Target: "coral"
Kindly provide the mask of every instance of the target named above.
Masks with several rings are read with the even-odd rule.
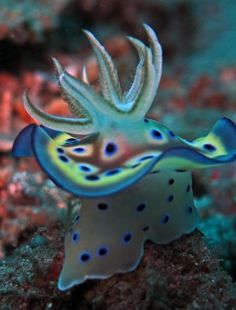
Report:
[[[218,256],[222,259],[221,263],[225,270],[227,270],[229,274],[231,274],[234,279],[236,279],[236,250],[235,241],[236,219],[236,215],[225,215],[214,210],[212,210],[212,204],[208,204],[208,206],[204,205],[204,210],[199,209],[201,214],[204,215],[199,225],[199,230],[202,231],[207,238],[208,242],[213,248],[217,248]],[[208,209],[208,214],[206,217],[206,209]]]
[[[52,1],[44,0],[38,1],[24,0],[20,1],[12,0],[1,0],[0,5],[0,39],[9,38],[17,42],[23,42],[28,39],[35,40],[40,39],[41,35],[44,30],[54,26],[57,20],[57,15],[63,8],[68,2],[68,0],[57,0]]]
[[[44,178],[41,173],[33,169],[31,171],[27,167],[29,161],[22,161],[15,165],[19,171],[14,173],[13,162],[6,157],[4,158],[0,158],[1,172],[0,177],[0,258],[3,258],[12,253],[14,249],[27,239],[32,234],[43,227],[52,225],[57,220],[65,213],[66,201],[69,196],[62,192],[50,181]],[[31,167],[33,168],[33,161]]]

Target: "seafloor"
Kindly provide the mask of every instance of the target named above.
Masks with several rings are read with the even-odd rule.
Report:
[[[23,109],[22,94],[25,89],[29,90],[32,100],[50,114],[65,115],[69,113],[57,87],[51,57],[56,57],[73,74],[80,78],[83,66],[87,67],[89,80],[96,88],[98,84],[98,68],[90,47],[81,31],[82,27],[91,30],[102,40],[117,65],[124,87],[129,86],[137,60],[134,51],[124,38],[124,34],[134,35],[145,41],[142,22],[148,23],[157,31],[164,53],[164,70],[157,97],[149,116],[157,119],[180,135],[190,139],[205,134],[219,117],[226,115],[236,122],[236,3],[232,0],[225,1],[181,0],[169,1],[147,0],[98,0],[8,1],[0,0],[0,194],[0,309],[189,309],[236,309],[236,163],[217,169],[193,171],[193,186],[195,201],[201,216],[199,230],[166,246],[158,246],[148,242],[145,247],[144,258],[136,271],[101,281],[92,280],[65,292],[57,291],[57,281],[63,260],[63,241],[67,204],[73,197],[56,187],[41,171],[34,159],[12,159],[11,146],[18,131],[34,120]]]

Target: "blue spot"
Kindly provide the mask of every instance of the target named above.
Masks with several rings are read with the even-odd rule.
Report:
[[[87,172],[91,171],[91,168],[89,166],[83,165],[79,165],[79,167],[82,171]]]
[[[186,172],[188,170],[179,169],[174,170],[177,172]]]
[[[143,230],[144,232],[149,230],[150,228],[150,227],[146,225],[147,226],[143,226],[142,228],[142,232]]]
[[[131,168],[134,169],[138,167],[138,165],[139,167],[141,163],[137,163],[133,165],[132,164]]]
[[[78,223],[79,223],[80,215],[77,215],[75,218],[75,222]]]
[[[158,139],[158,140],[163,138],[163,136],[161,132],[158,130],[154,129],[151,131],[151,135],[154,139]]]
[[[114,155],[117,151],[118,148],[116,144],[112,142],[109,142],[105,147],[105,154],[109,156],[110,156]]]
[[[210,144],[204,144],[203,146],[206,150],[211,151],[215,151],[216,150],[215,146],[214,146]]]
[[[67,138],[65,142],[68,143],[73,142],[78,140],[75,138],[68,138],[68,140]]]
[[[77,243],[79,241],[79,237],[80,237],[78,232],[75,232],[72,236],[72,241],[73,243]]]
[[[155,157],[154,155],[146,155],[148,156],[144,156],[139,159],[140,161],[144,161]]]
[[[106,247],[101,247],[98,251],[98,255],[101,256],[103,256],[107,254],[108,252],[108,248]]]
[[[84,153],[85,152],[85,148],[81,147],[76,147],[78,148],[74,148],[73,151],[73,152],[78,153]]]
[[[85,177],[87,180],[91,181],[95,181],[99,180],[99,176],[95,175],[89,175]]]
[[[143,211],[146,207],[146,204],[145,203],[141,203],[141,204],[137,206],[136,210],[139,212]]]
[[[65,140],[64,145],[66,146],[70,146],[75,144],[81,141],[80,140],[80,139],[73,138],[69,138]]]
[[[173,185],[175,181],[173,178],[168,181],[169,185]]]
[[[58,153],[63,154],[64,153],[64,149],[58,147],[57,150]]]
[[[156,174],[160,172],[160,170],[155,170],[153,171],[152,171],[148,174]]]
[[[146,123],[150,122],[149,121],[149,120],[145,118],[144,121]]]
[[[168,198],[168,202],[172,202],[174,198],[173,194],[172,196],[171,194]]]
[[[83,253],[80,255],[80,258],[81,262],[87,262],[91,259],[91,255],[87,252]]]
[[[188,207],[187,208],[187,212],[188,214],[192,214],[193,210],[191,206],[190,206]]]
[[[101,210],[107,210],[108,209],[108,205],[105,203],[98,203],[97,206],[98,209]]]
[[[59,156],[59,157],[61,161],[63,161],[65,163],[69,162],[69,160],[66,156],[62,155]]]
[[[105,175],[110,176],[117,174],[121,171],[119,168],[115,168],[117,169],[110,170],[105,173]]]
[[[131,241],[132,235],[131,233],[126,233],[128,234],[124,235],[123,240],[125,244],[129,243]]]
[[[189,192],[191,188],[190,184],[188,184],[186,191]]]
[[[175,134],[171,131],[169,131],[169,134],[171,137],[175,137]]]
[[[169,215],[166,215],[162,217],[161,222],[163,224],[164,224],[168,223],[170,219]]]

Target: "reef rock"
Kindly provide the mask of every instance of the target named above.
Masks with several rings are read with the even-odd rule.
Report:
[[[158,309],[235,309],[236,301],[236,287],[227,273],[221,269],[219,260],[214,253],[211,253],[201,233],[197,231],[167,245],[155,245],[148,241],[145,246],[145,254],[139,267],[133,272],[115,275],[105,280],[90,280],[65,292],[60,292],[57,288],[57,278],[62,265],[63,257],[63,235],[58,226],[54,226],[38,233],[33,237],[30,243],[23,245],[15,251],[14,255],[1,262],[0,267],[0,306],[2,310],[9,309],[64,309]]]

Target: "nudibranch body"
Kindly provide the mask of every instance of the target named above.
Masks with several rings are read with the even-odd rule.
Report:
[[[17,157],[34,155],[41,167],[56,184],[65,190],[81,198],[82,205],[65,237],[65,259],[58,286],[62,291],[91,278],[106,278],[118,272],[126,272],[134,270],[142,258],[144,241],[148,240],[164,244],[194,230],[198,222],[198,214],[193,202],[191,174],[192,169],[216,166],[236,160],[236,125],[226,118],[218,120],[208,135],[191,142],[179,137],[160,123],[145,117],[154,99],[160,79],[162,66],[162,54],[161,47],[153,30],[149,26],[144,25],[150,44],[150,48],[135,38],[127,37],[138,51],[140,60],[135,73],[134,80],[128,92],[122,92],[115,67],[110,57],[104,48],[90,32],[86,32],[95,52],[100,70],[101,94],[96,93],[92,87],[87,84],[87,77],[82,81],[72,76],[61,67],[58,61],[54,59],[58,72],[59,85],[65,99],[76,118],[61,117],[47,114],[32,104],[25,93],[24,98],[24,105],[29,114],[40,122],[40,126],[32,124],[22,130],[16,139],[13,148],[13,155]]]

